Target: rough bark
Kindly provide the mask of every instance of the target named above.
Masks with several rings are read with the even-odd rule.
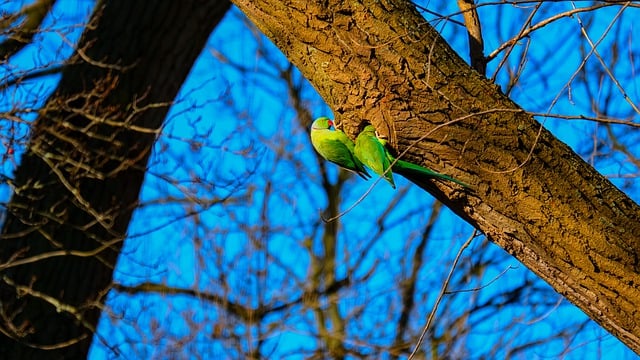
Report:
[[[202,0],[138,2],[116,0],[100,2],[78,45],[78,49],[65,69],[58,87],[34,124],[27,150],[15,175],[15,193],[10,202],[0,244],[0,358],[86,358],[105,296],[110,287],[113,269],[137,200],[151,148],[170,105],[213,29],[231,5],[228,1]]]
[[[636,352],[640,353],[640,208],[563,143],[558,140],[526,112],[502,93],[500,89],[468,66],[415,10],[411,2],[403,0],[368,1],[314,1],[232,0],[236,5],[273,41],[310,81],[332,109],[352,138],[366,121],[371,122],[380,133],[387,135],[394,149],[406,159],[452,176],[472,185],[468,190],[449,183],[420,183],[433,195],[544,279],[560,293]]]

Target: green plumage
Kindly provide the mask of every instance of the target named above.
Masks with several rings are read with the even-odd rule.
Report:
[[[455,179],[451,177],[434,171],[412,163],[401,160],[397,160],[394,164],[395,158],[391,154],[387,152],[388,158],[392,165],[392,170],[404,176],[410,175],[411,173],[428,178],[432,178],[442,180],[450,181],[455,183],[464,187],[469,187],[469,185],[461,181]]]
[[[396,160],[388,151],[385,146],[386,141],[378,139],[375,133],[375,128],[371,125],[367,125],[362,132],[358,135],[354,152],[357,158],[370,168],[377,174],[382,176],[395,188],[392,175],[392,170],[404,176],[416,175],[428,179],[432,178],[442,180],[451,181],[464,187],[470,187],[466,184],[451,177],[403,160]],[[387,170],[391,165],[391,170]]]
[[[313,146],[318,153],[325,159],[357,174],[366,180],[371,177],[360,160],[357,159],[354,154],[354,144],[352,140],[348,138],[346,134],[339,130],[335,129],[333,122],[328,117],[320,117],[313,122],[310,133],[311,141]]]
[[[435,179],[450,181],[465,187],[470,187],[466,184],[451,177],[403,160],[396,160],[389,152],[386,147],[386,141],[377,138],[375,128],[368,124],[358,136],[355,143],[349,139],[345,133],[336,129],[332,121],[326,117],[320,117],[313,122],[310,133],[311,141],[314,148],[323,158],[357,174],[366,180],[371,177],[364,166],[368,167],[377,174],[385,178],[395,190],[395,185],[393,177],[393,172],[406,176],[417,178],[419,185],[422,180]]]
[[[376,173],[381,176],[390,183],[395,190],[395,184],[393,178],[392,169],[390,169],[390,161],[383,143],[378,140],[375,133],[375,128],[368,124],[356,139],[354,154],[360,161]]]

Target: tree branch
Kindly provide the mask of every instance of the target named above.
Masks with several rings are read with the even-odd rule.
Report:
[[[312,83],[342,123],[345,132],[354,138],[363,124],[370,122],[398,153],[406,152],[404,159],[452,176],[471,185],[473,190],[463,190],[449,184],[423,181],[421,186],[515,257],[631,348],[640,354],[640,252],[640,207],[500,91],[498,87],[470,68],[419,14],[411,3],[405,0],[301,2],[286,5],[274,0],[234,0],[235,4],[272,40]]]

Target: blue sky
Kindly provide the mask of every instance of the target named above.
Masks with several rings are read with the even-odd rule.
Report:
[[[287,61],[264,37],[257,41],[235,8],[216,29],[192,71],[168,117],[163,133],[156,144],[141,195],[141,208],[135,212],[124,249],[114,275],[114,281],[127,285],[151,282],[216,294],[244,303],[279,302],[299,297],[311,264],[305,244],[320,252],[321,211],[328,203],[320,185],[319,164],[287,98],[285,85],[277,79],[279,70],[286,69]],[[234,321],[203,298],[149,294],[132,296],[112,293],[97,334],[105,341],[94,341],[90,359],[115,358],[112,348],[117,348],[123,358],[165,358],[174,351],[179,359],[187,353],[233,357],[233,350],[210,337],[219,324],[225,324],[225,331],[245,338],[244,346],[252,346],[262,335],[271,358],[302,359],[301,349],[311,351],[316,346],[313,314],[297,307],[285,316],[275,315],[262,326],[249,328]],[[347,326],[355,348],[359,341],[386,344],[395,325],[388,309],[400,300],[389,288],[408,268],[406,254],[412,252],[431,214],[432,197],[398,176],[399,188],[410,187],[403,197],[383,182],[342,220],[338,242],[339,276],[353,268],[358,278],[375,269],[361,286],[344,291],[339,311],[345,316],[361,310],[363,314]],[[477,324],[467,336],[467,347],[487,354],[495,344],[516,345],[585,318],[580,311],[562,301],[529,271],[494,245],[482,246],[486,240],[479,236],[466,251],[459,267],[472,267],[478,256],[494,260],[494,264],[468,283],[459,278],[454,284],[468,288],[487,285],[480,291],[456,294],[448,299],[437,319],[458,315],[470,306],[498,296],[506,290],[531,282],[527,303],[502,309],[496,314],[479,312],[477,317],[490,319]],[[528,62],[510,96],[528,111],[591,115],[588,90],[579,84],[571,87],[571,97],[564,86],[581,63],[582,56],[572,40],[580,38],[576,18],[552,24],[532,36]],[[428,244],[428,265],[420,271],[421,287],[417,296],[424,301],[413,313],[412,328],[419,328],[424,322],[453,257],[473,229],[444,209]],[[605,354],[623,359],[636,356],[592,322],[568,345],[559,340],[526,353],[528,358],[598,359]],[[15,58],[3,74],[66,58],[72,49],[54,31]],[[481,7],[487,53],[512,36],[514,24],[500,19],[532,10],[505,6],[499,15],[494,7]],[[545,126],[575,149],[589,155],[589,139],[603,130],[587,122],[545,119]],[[618,153],[590,158],[592,163],[637,201],[633,180],[620,178],[638,172]],[[63,32],[72,44],[81,29],[67,26],[79,22],[90,11],[91,2],[64,1],[57,5],[55,19],[47,24]],[[450,23],[436,22],[436,26],[464,58],[467,46],[465,29]],[[352,177],[341,192],[343,210],[354,204],[372,185]],[[7,99],[33,101],[29,93],[55,87],[55,76],[30,83]],[[331,112],[308,84],[303,91],[303,99],[315,117]],[[600,13],[590,34],[596,40],[615,16],[617,8]],[[559,10],[571,9],[569,2],[548,7],[549,13],[534,17],[534,23]],[[9,177],[17,159],[5,156],[1,169]],[[628,77],[623,86],[638,100],[638,84]],[[624,104],[615,90],[602,86],[598,100],[610,92],[617,103]],[[629,59],[622,56],[616,72],[623,80]],[[621,31],[604,39],[601,48],[627,34]],[[620,28],[633,28],[631,12],[622,18]],[[240,71],[220,60],[218,53],[247,70]],[[496,81],[505,88],[508,70],[501,70]],[[396,200],[395,209],[378,222],[387,205]],[[510,327],[503,340],[495,339],[495,331]],[[2,202],[9,199],[9,187],[1,186]],[[333,181],[338,177],[336,167],[327,165]],[[269,264],[265,277],[251,275]],[[283,330],[270,331],[269,324],[283,324]],[[515,49],[513,59],[524,50],[524,42]],[[503,69],[516,69],[517,61],[508,62]],[[360,350],[375,355],[375,348],[363,346]],[[631,144],[635,135],[621,132]],[[587,65],[597,70],[597,62],[592,58]],[[496,60],[489,65],[488,75],[495,69]],[[356,255],[366,251],[363,261]],[[560,41],[556,34],[568,34]],[[255,73],[267,68],[267,74]],[[498,351],[495,358],[506,356]]]

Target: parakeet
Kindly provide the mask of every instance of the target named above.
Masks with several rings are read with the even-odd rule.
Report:
[[[367,125],[364,129],[358,136],[356,140],[355,155],[368,167],[381,176],[390,165],[392,169],[388,171],[383,175],[391,184],[395,188],[392,176],[391,170],[405,176],[413,174],[423,177],[426,179],[433,178],[442,180],[451,181],[464,187],[470,187],[466,184],[451,177],[403,160],[396,160],[389,152],[385,146],[386,142],[385,140],[378,139],[375,133],[375,128],[371,125]],[[383,153],[384,159],[380,160],[381,152]]]
[[[356,138],[355,149],[354,153],[357,159],[359,160],[377,174],[385,178],[395,190],[395,185],[391,168],[389,157],[383,143],[380,142],[376,136],[374,127],[368,124]]]
[[[345,133],[335,128],[333,121],[326,117],[320,117],[312,123],[310,134],[312,144],[316,151],[325,159],[338,165],[343,168],[354,172],[366,180],[371,177],[360,160],[358,160],[354,154],[354,144],[352,140],[348,138]]]

